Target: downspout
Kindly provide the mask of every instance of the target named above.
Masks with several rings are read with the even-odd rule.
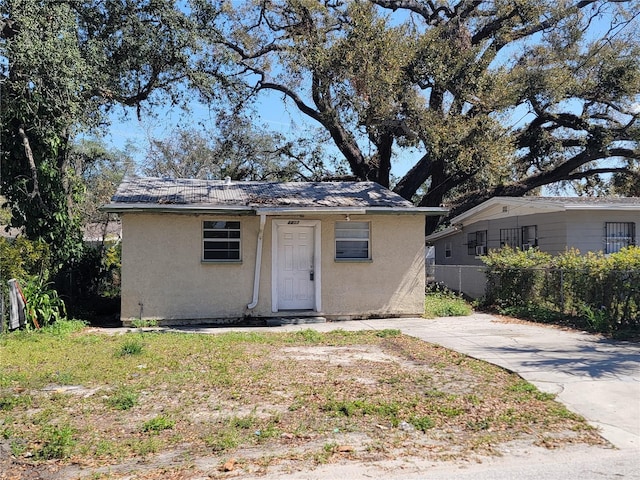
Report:
[[[255,272],[254,276],[253,295],[252,302],[247,305],[247,309],[251,310],[255,308],[257,305],[259,297],[259,289],[261,266],[264,229],[266,221],[266,214],[260,213],[260,224],[257,244]]]

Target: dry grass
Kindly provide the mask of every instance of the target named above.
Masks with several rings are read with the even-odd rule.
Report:
[[[368,461],[416,455],[437,460],[500,454],[500,446],[513,440],[555,448],[568,442],[602,443],[602,439],[581,419],[513,373],[401,334],[397,331],[320,333],[308,330],[287,334],[264,333],[211,335],[152,333],[111,336],[83,332],[70,335],[19,335],[0,338],[0,410],[0,460],[0,478],[20,478],[36,472],[55,471],[55,478],[118,478],[136,473],[136,478],[182,478],[227,476],[222,467],[225,462],[236,472],[258,474],[281,469],[294,471],[333,461]]]

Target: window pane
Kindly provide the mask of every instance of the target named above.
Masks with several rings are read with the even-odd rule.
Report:
[[[225,250],[221,251],[215,250],[210,251],[204,251],[204,260],[240,260],[240,254],[239,250]]]
[[[368,259],[368,241],[336,241],[336,257],[341,258]]]
[[[335,230],[336,238],[369,238],[369,222],[336,222],[336,226]]]

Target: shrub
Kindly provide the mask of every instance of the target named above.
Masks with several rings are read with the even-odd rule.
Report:
[[[611,333],[617,330],[640,328],[640,247],[631,246],[606,256],[601,252],[582,255],[576,250],[569,250],[554,257],[534,250],[524,252],[506,247],[498,251],[493,251],[482,259],[489,267],[487,273],[488,281],[486,303],[497,307],[502,312],[544,321],[553,321],[566,316],[582,319],[590,330],[605,333]]]
[[[507,246],[499,250],[492,250],[481,259],[488,266],[487,275],[488,280],[486,297],[488,302],[503,305],[526,304],[534,299],[541,289],[544,275],[540,268],[550,266],[551,256],[534,248],[525,251]]]

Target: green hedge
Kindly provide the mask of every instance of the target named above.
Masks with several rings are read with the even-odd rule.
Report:
[[[569,250],[555,257],[535,249],[523,251],[507,247],[491,252],[482,258],[487,267],[487,282],[486,303],[504,310],[533,312],[533,316],[546,312],[546,317],[565,316],[583,318],[593,330],[605,332],[640,328],[640,248],[631,246],[611,255],[590,252],[585,255],[576,250]]]

